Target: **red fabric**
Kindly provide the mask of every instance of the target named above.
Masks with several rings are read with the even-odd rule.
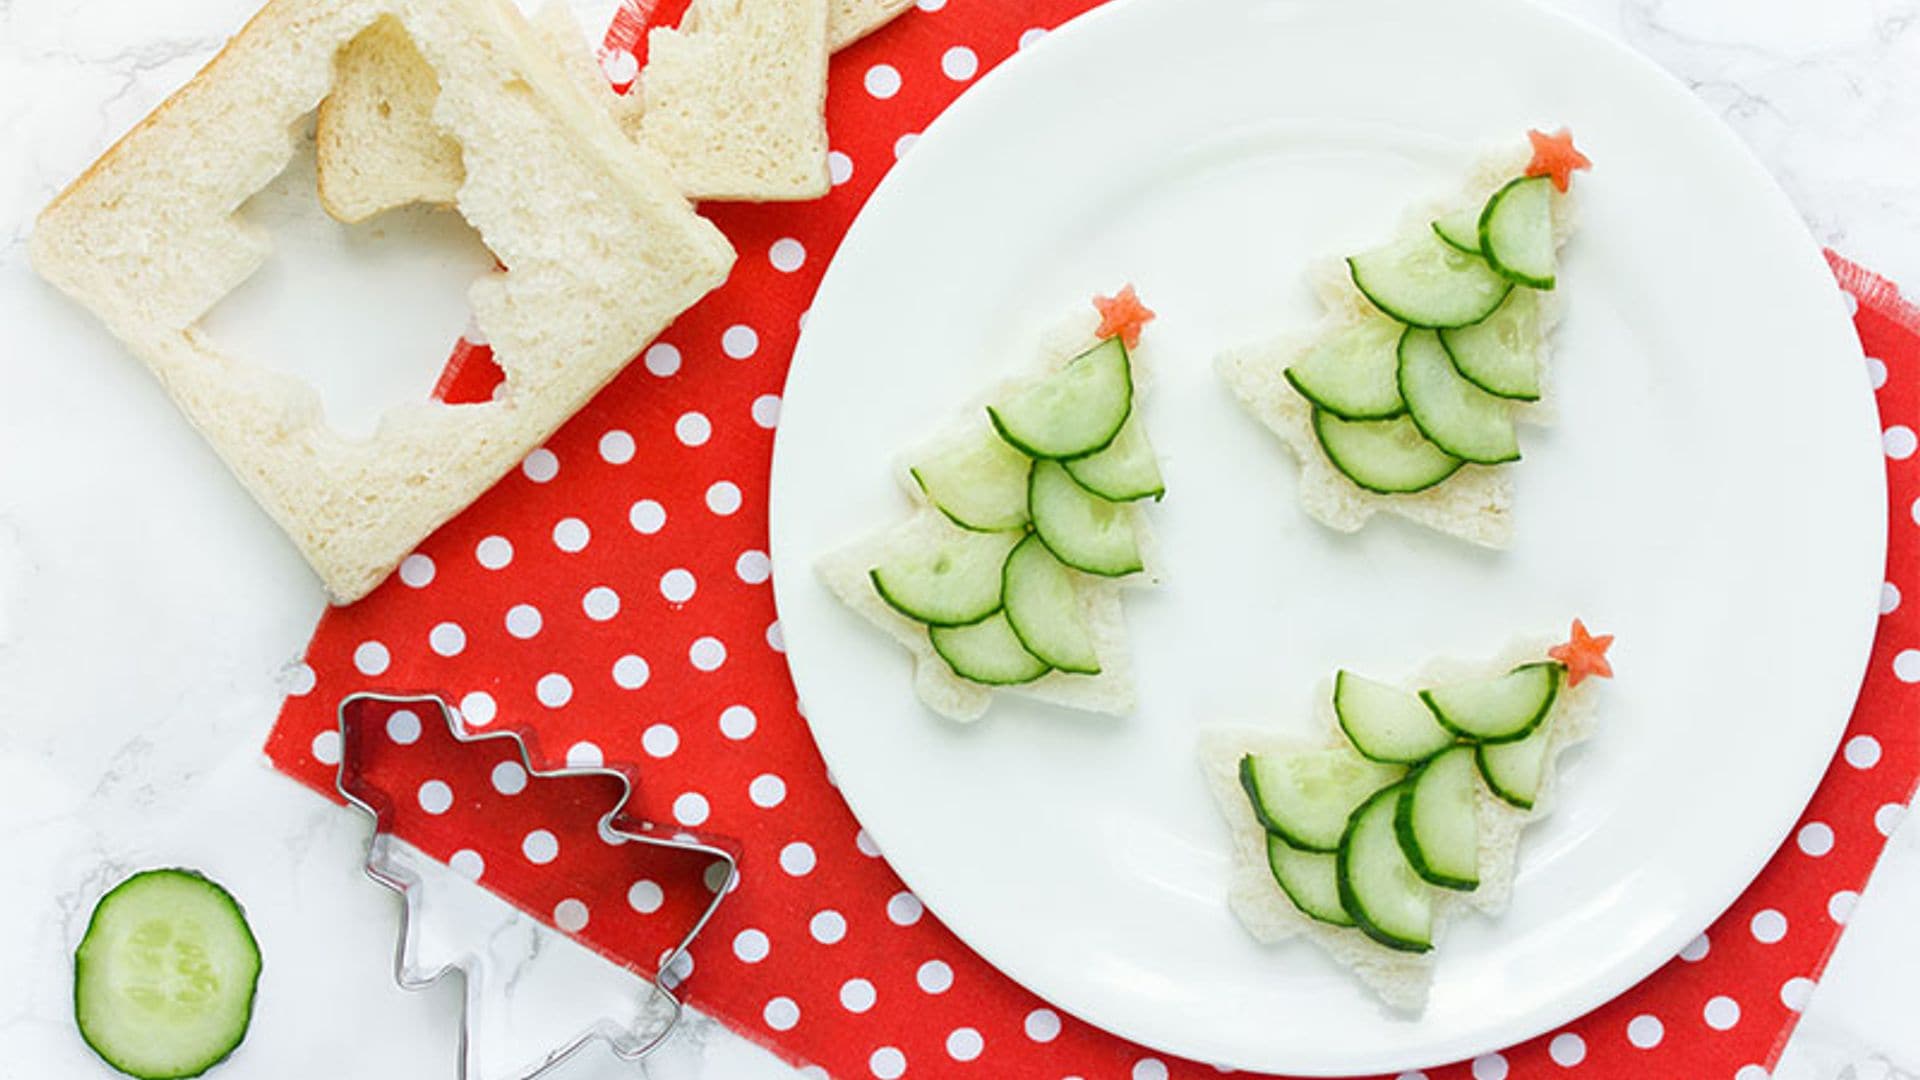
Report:
[[[288,699],[267,749],[279,769],[331,795],[335,702],[359,688],[433,688],[462,700],[468,721],[527,732],[539,762],[627,762],[638,774],[634,815],[732,839],[741,852],[742,882],[692,951],[691,1001],[797,1063],[817,1063],[835,1076],[947,1076],[1135,1078],[1215,1076],[1060,1016],[972,954],[904,891],[836,793],[796,708],[766,576],[766,476],[780,390],[801,317],[846,227],[909,133],[917,132],[972,80],[967,48],[981,72],[1009,56],[1030,28],[1056,25],[1088,5],[1087,0],[924,6],[833,59],[828,126],[852,174],[814,204],[706,207],[741,253],[729,283],[697,305],[526,464],[426,542],[399,575],[354,607],[325,613],[306,656],[312,687]],[[1920,590],[1920,533],[1907,509],[1920,494],[1911,430],[1889,434],[1893,533],[1887,613],[1849,739],[1797,832],[1734,908],[1688,951],[1625,996],[1558,1031],[1480,1062],[1430,1070],[1434,1078],[1562,1075],[1733,1077],[1774,1057],[1824,960],[1920,772],[1920,733],[1907,721],[1920,697],[1895,671],[1920,678],[1920,599],[1900,605],[1893,586]],[[494,788],[495,750],[453,752],[446,741],[424,737],[384,752],[377,774],[396,802],[393,828],[435,856],[480,855],[482,884],[547,919],[563,898],[584,902],[590,917],[580,936],[606,954],[649,971],[705,897],[696,866],[666,865],[648,876],[669,898],[655,910],[627,854],[592,841],[590,798]],[[1881,381],[1880,406],[1889,423],[1920,421],[1920,334],[1896,291],[1836,258],[1840,280],[1862,298],[1856,325]],[[454,791],[452,809],[428,814],[416,792],[430,778]],[[553,831],[559,855],[539,865],[524,854],[529,831]],[[616,24],[610,49],[638,40],[631,15]],[[455,377],[467,394],[485,394],[484,376]]]

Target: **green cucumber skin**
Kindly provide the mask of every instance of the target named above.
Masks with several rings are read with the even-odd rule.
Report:
[[[1050,538],[1044,523],[1053,519],[1038,512],[1040,490],[1050,474],[1044,470],[1043,463],[1036,463],[1029,473],[1028,486],[1028,516],[1033,525],[1032,535],[1063,565],[1075,570],[1105,578],[1120,578],[1144,571],[1135,536],[1132,558],[1122,562],[1103,565],[1071,556],[1063,537],[1058,534]],[[1054,461],[1068,486],[1065,490],[1083,495],[1096,506],[1105,503],[1117,509],[1124,504],[1103,497],[1081,485],[1062,464]]]
[[[1021,633],[1019,625],[1009,613],[1008,622],[1015,635],[1030,654],[1050,665],[1053,669],[1071,674],[1098,675],[1102,669],[1096,658],[1090,666],[1078,666],[1054,661],[1040,656],[1027,636]],[[1002,588],[1004,597],[1010,572],[1020,551],[1030,545],[1038,545],[1047,558],[1052,559],[1052,555],[1037,535],[1029,534],[1008,556],[1002,568]],[[1003,599],[1002,610],[1007,610]]]
[[[964,665],[957,661],[946,645],[945,638],[954,632],[968,630],[972,627],[930,627],[928,629],[930,644],[952,672],[959,678],[985,686],[1014,686],[1028,684],[1044,676],[1052,670],[1051,666],[1029,653],[1026,657],[1033,662],[1022,672],[1002,678],[988,676],[976,670],[964,670]],[[999,612],[973,626],[982,626],[996,616],[1004,619],[1004,612]]]
[[[1311,393],[1296,377],[1290,369],[1283,369],[1282,375],[1293,389],[1317,409],[1340,419],[1355,422],[1395,419],[1406,414],[1406,407],[1403,401],[1399,407],[1388,412],[1376,414],[1358,413],[1338,409],[1322,398]]]
[[[1152,461],[1153,480],[1130,488],[1099,484],[1092,477],[1094,462],[1102,455],[1115,451],[1127,437],[1128,426],[1137,423],[1137,417],[1131,412],[1107,447],[1089,454],[1061,461],[1069,476],[1084,490],[1110,502],[1121,503],[1151,498],[1155,502],[1161,501],[1166,493],[1164,478],[1159,471],[1157,456]],[[1147,444],[1147,453],[1152,451],[1144,430],[1144,423],[1135,430],[1140,439]]]
[[[1069,367],[1103,348],[1112,347],[1119,350],[1119,361],[1123,367],[1125,394],[1124,405],[1117,420],[1101,439],[1089,445],[1075,447],[1063,452],[1049,452],[1036,447],[1011,431],[1002,415],[1000,406],[988,406],[986,410],[993,428],[1006,443],[1030,458],[1060,460],[1090,456],[1104,450],[1111,445],[1133,413],[1135,389],[1131,368],[1131,358],[1123,343],[1117,337],[1104,340],[1069,361],[1065,367]]]
[[[1461,336],[1489,327],[1499,318],[1509,305],[1518,302],[1523,296],[1527,302],[1538,303],[1533,292],[1516,292],[1510,294],[1508,300],[1485,319],[1469,327],[1453,328],[1439,332],[1441,344],[1458,373],[1469,382],[1486,392],[1495,396],[1518,402],[1538,402],[1542,396],[1536,368],[1530,385],[1523,388],[1496,384],[1486,373],[1473,370],[1474,365],[1463,362],[1465,343],[1460,340]],[[1539,334],[1538,314],[1536,308],[1534,331]],[[1537,357],[1537,338],[1533,350]]]
[[[1330,854],[1338,851],[1338,844],[1331,847],[1323,847],[1304,841],[1265,811],[1258,783],[1253,770],[1253,755],[1247,754],[1241,757],[1238,768],[1239,781],[1251,804],[1256,818],[1266,832],[1279,838],[1290,846],[1300,851],[1321,854]]]
[[[956,526],[966,531],[982,533],[1021,531],[1029,524],[1025,520],[1001,526],[984,526],[964,520],[934,500],[918,468],[911,468],[909,473],[922,494],[927,496],[928,502],[948,520]]]
[[[1485,745],[1475,747],[1476,767],[1483,781],[1494,795],[1515,808],[1528,811],[1532,810],[1535,804],[1534,800],[1521,797],[1503,787],[1486,764]]]
[[[1350,279],[1358,290],[1382,313],[1410,327],[1438,330],[1473,324],[1485,318],[1499,307],[1513,287],[1512,279],[1501,276],[1507,287],[1488,305],[1474,317],[1455,322],[1441,323],[1409,317],[1407,313],[1386,301],[1366,285],[1353,257],[1348,257],[1346,261]],[[1457,251],[1462,249],[1442,239],[1442,243]]]
[[[1413,821],[1415,795],[1420,779],[1440,755],[1434,755],[1415,769],[1405,782],[1405,788],[1395,807],[1394,828],[1404,853],[1417,874],[1431,884],[1459,891],[1472,891],[1478,888],[1479,880],[1455,877],[1438,871],[1427,862],[1418,840]]]
[[[1439,221],[1434,221],[1431,226],[1434,232],[1440,239],[1456,249],[1464,253],[1478,255],[1484,254],[1479,247],[1467,245],[1445,231]]]
[[[1551,276],[1543,278],[1522,273],[1502,264],[1490,239],[1490,228],[1493,217],[1501,202],[1513,189],[1532,181],[1542,181],[1547,178],[1522,176],[1510,181],[1491,196],[1485,204],[1480,216],[1478,226],[1480,245],[1480,252],[1495,271],[1515,284],[1544,291],[1554,290],[1557,278]]]
[[[1330,925],[1349,928],[1356,926],[1352,916],[1343,909],[1333,912],[1318,909],[1304,900],[1288,882],[1286,874],[1281,868],[1281,862],[1290,852],[1294,857],[1315,859],[1336,857],[1325,853],[1304,852],[1288,844],[1282,837],[1267,834],[1268,867],[1272,878],[1296,909],[1313,920]]]
[[[1458,745],[1453,739],[1439,745],[1423,756],[1408,758],[1396,757],[1372,753],[1356,739],[1343,709],[1341,688],[1352,673],[1341,669],[1336,674],[1333,701],[1336,720],[1348,742],[1358,754],[1372,761],[1383,764],[1414,766],[1419,765]],[[1449,730],[1443,729],[1449,735],[1454,734]]]
[[[1554,661],[1544,661],[1518,666],[1514,671],[1532,668],[1543,667],[1555,669],[1551,687],[1542,705],[1524,727],[1513,733],[1490,737],[1473,734],[1447,718],[1442,710],[1436,706],[1428,690],[1421,690],[1421,696],[1440,723],[1459,738],[1473,743],[1506,743],[1520,740],[1531,734],[1550,715],[1564,681],[1564,666]]]
[[[1338,416],[1316,409],[1312,421],[1315,437],[1323,452],[1341,475],[1364,490],[1383,495],[1412,494],[1431,489],[1453,476],[1467,462],[1451,455],[1452,463],[1423,482],[1407,487],[1393,487],[1375,483],[1357,476],[1329,444],[1326,428],[1327,421],[1342,422]]]
[[[1469,463],[1490,466],[1512,463],[1521,459],[1522,455],[1516,440],[1512,451],[1498,455],[1469,456],[1435,437],[1434,418],[1430,415],[1424,423],[1420,412],[1415,409],[1407,393],[1407,350],[1417,346],[1416,334],[1433,333],[1434,348],[1439,348],[1451,375],[1467,385],[1468,392],[1493,397],[1461,374],[1437,332],[1410,326],[1401,341],[1400,350],[1402,360],[1398,375],[1403,400],[1408,401],[1408,416],[1426,439],[1444,452]]]
[[[955,622],[943,621],[932,621],[911,611],[900,603],[889,593],[877,568],[869,570],[868,575],[876,593],[890,609],[914,622],[930,627],[956,628],[975,625],[991,617],[1003,608],[997,607],[982,614],[977,617]]]
[[[1394,935],[1373,923],[1352,887],[1350,876],[1346,871],[1348,840],[1365,813],[1376,802],[1384,798],[1398,799],[1406,782],[1403,780],[1377,793],[1361,804],[1350,817],[1348,827],[1338,851],[1339,867],[1336,877],[1342,907],[1352,916],[1358,929],[1380,945],[1399,951],[1419,954],[1432,951],[1432,942],[1416,942]]]

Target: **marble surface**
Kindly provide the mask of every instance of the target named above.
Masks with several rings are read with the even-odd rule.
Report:
[[[245,898],[259,936],[271,942],[253,1034],[220,1076],[454,1076],[460,994],[452,982],[418,994],[397,990],[390,971],[399,900],[360,877],[367,826],[269,771],[257,751],[322,600],[308,572],[136,365],[26,270],[24,238],[33,213],[59,186],[210,56],[256,0],[0,0],[0,326],[8,329],[0,375],[0,825],[12,877],[0,899],[0,1075],[107,1077],[73,1035],[68,963],[94,896],[130,869],[162,863],[201,866]],[[1720,112],[1779,178],[1820,241],[1920,289],[1920,0],[1548,0],[1555,6],[1654,57]],[[1781,1080],[1920,1078],[1920,981],[1920,815],[1907,815],[1775,1074]],[[796,1075],[762,1049],[697,1018],[641,1070],[621,1066],[599,1050],[575,1057],[563,1075],[579,1078],[645,1075],[660,1080],[753,1080]],[[581,4],[590,26],[603,22],[610,0]]]

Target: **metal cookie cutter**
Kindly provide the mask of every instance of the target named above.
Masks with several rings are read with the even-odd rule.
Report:
[[[345,801],[374,819],[364,870],[367,876],[402,897],[402,915],[394,962],[395,981],[405,990],[423,990],[457,969],[464,983],[458,1076],[463,1080],[532,1080],[552,1070],[594,1041],[602,1041],[622,1061],[638,1061],[665,1043],[684,1010],[670,983],[677,965],[737,880],[737,860],[729,850],[682,833],[664,835],[616,827],[633,792],[633,778],[623,770],[598,767],[536,770],[523,739],[511,731],[469,732],[447,700],[437,695],[358,692],[341,699],[337,712],[342,751],[335,787]],[[620,968],[390,834],[392,798],[363,782],[358,753],[357,707],[371,703],[434,708],[459,744],[509,740],[531,778],[602,776],[618,780],[621,795],[597,823],[601,838],[611,844],[630,843],[708,856],[727,870],[711,900],[680,942],[663,956],[654,979]],[[446,940],[434,940],[428,909],[453,926]],[[650,993],[635,995],[634,982],[649,985]],[[577,1025],[581,1014],[593,1017],[583,1029]],[[572,997],[568,1005],[542,999]],[[530,1056],[515,1043],[537,1047]]]

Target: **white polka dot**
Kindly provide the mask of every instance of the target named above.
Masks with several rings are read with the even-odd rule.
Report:
[[[398,573],[403,584],[416,589],[423,588],[432,582],[436,573],[436,566],[432,559],[424,554],[414,553],[406,557],[400,565]]]
[[[638,75],[638,61],[633,53],[625,49],[611,49],[603,54],[600,59],[601,70],[610,83],[616,86],[631,83]]]
[[[1920,443],[1912,429],[1903,425],[1892,425],[1883,432],[1883,445],[1886,455],[1892,460],[1904,460],[1912,456]]]
[[[560,550],[569,553],[576,553],[584,549],[590,541],[590,531],[585,522],[580,519],[570,517],[557,522],[552,533],[553,544]]]
[[[491,723],[497,715],[497,705],[492,696],[484,691],[476,691],[467,694],[461,698],[458,708],[461,720],[465,725],[473,727],[483,727]]]
[[[1870,735],[1861,734],[1849,739],[1844,748],[1844,756],[1847,763],[1857,769],[1863,770],[1872,768],[1879,762],[1882,752],[1881,746],[1877,739]]]
[[[895,140],[893,150],[896,160],[903,158],[917,143],[920,135],[916,132],[910,132],[902,135]]]
[[[901,891],[889,898],[886,909],[889,920],[899,926],[909,926],[918,922],[923,914],[924,908],[922,902],[910,892]]]
[[[777,426],[780,414],[781,399],[778,395],[766,394],[756,398],[751,407],[752,418],[758,427],[771,430]]]
[[[1169,1074],[1167,1066],[1157,1058],[1143,1058],[1136,1062],[1132,1068],[1131,1075],[1132,1080],[1167,1080]]]
[[[1710,943],[1707,933],[1702,933],[1691,941],[1679,951],[1678,956],[1681,960],[1691,963],[1700,961],[1708,955],[1710,948]]]
[[[1018,48],[1023,49],[1029,48],[1043,38],[1048,31],[1043,28],[1035,27],[1023,31],[1019,37],[1017,43]]]
[[[1773,909],[1765,909],[1755,914],[1750,921],[1750,931],[1755,940],[1763,944],[1773,944],[1783,939],[1787,931],[1787,920],[1783,914]]]
[[[964,46],[955,46],[950,48],[942,55],[941,64],[942,72],[949,78],[956,81],[965,81],[973,78],[978,73],[978,58],[972,50]]]
[[[921,11],[932,12],[940,10],[945,6],[947,0],[917,0],[917,6]]]
[[[1906,807],[1897,803],[1886,803],[1877,809],[1874,816],[1875,829],[1884,836],[1890,836],[1899,826],[1906,814]]]
[[[657,501],[646,499],[633,503],[629,512],[629,523],[635,531],[645,535],[651,535],[659,532],[666,522],[666,514],[663,506]]]
[[[1025,1034],[1030,1040],[1041,1043],[1049,1043],[1059,1036],[1062,1029],[1062,1020],[1056,1012],[1047,1008],[1039,1008],[1028,1013],[1023,1024]]]
[[[654,758],[665,758],[670,756],[678,749],[679,737],[675,727],[662,723],[657,723],[648,727],[642,734],[642,746],[645,752]]]
[[[1831,920],[1837,924],[1843,925],[1848,922],[1860,896],[1853,890],[1839,890],[1830,896],[1827,907],[1827,911]]]
[[[768,626],[765,637],[769,648],[778,653],[785,653],[784,635],[781,623],[776,620]]]
[[[664,903],[664,893],[661,887],[651,880],[642,879],[635,882],[627,891],[627,902],[632,909],[641,914],[650,914],[658,910]]]
[[[696,669],[710,672],[718,669],[724,663],[726,656],[725,646],[716,637],[704,636],[695,641],[690,647],[689,654],[690,661]]]
[[[735,568],[737,576],[746,584],[757,585],[767,581],[771,573],[770,559],[766,553],[758,550],[748,550],[740,554],[736,561]]]
[[[419,739],[422,733],[422,724],[418,714],[408,709],[397,709],[389,715],[385,727],[388,738],[397,745],[411,745]]]
[[[672,810],[675,820],[688,827],[697,826],[705,822],[709,815],[709,805],[705,797],[695,792],[687,792],[678,796],[673,803]]]
[[[1548,1050],[1550,1058],[1558,1065],[1569,1068],[1577,1065],[1584,1061],[1586,1054],[1586,1046],[1584,1040],[1579,1034],[1564,1032],[1557,1035],[1550,1041]]]
[[[568,898],[560,901],[553,910],[553,922],[561,930],[568,933],[577,933],[584,929],[589,921],[590,913],[586,904],[579,899]]]
[[[1658,1045],[1664,1037],[1664,1026],[1659,1019],[1649,1014],[1640,1014],[1632,1019],[1627,1026],[1627,1038],[1634,1047],[1641,1049],[1649,1049]]]
[[[490,775],[491,784],[499,794],[510,796],[516,795],[525,789],[528,783],[528,773],[517,761],[503,761],[495,765]]]
[[[771,774],[763,774],[753,779],[749,785],[749,798],[757,806],[763,808],[771,808],[779,805],[786,797],[786,785],[781,777]]]
[[[754,712],[744,705],[732,705],[723,710],[719,718],[719,727],[723,735],[732,740],[742,740],[752,735],[757,726],[757,718]]]
[[[750,928],[740,931],[735,937],[732,944],[733,954],[744,963],[757,963],[765,959],[770,951],[770,941],[765,933],[757,929]]]
[[[900,90],[902,81],[898,71],[892,66],[885,64],[875,64],[866,70],[863,81],[865,88],[870,96],[882,100],[892,98]]]
[[[1753,1064],[1749,1064],[1741,1067],[1735,1072],[1733,1080],[1770,1080],[1770,1075],[1764,1067]]]
[[[1893,582],[1885,582],[1882,587],[1880,603],[1880,612],[1884,615],[1889,614],[1898,609],[1901,601],[1901,592]]]
[[[1714,1030],[1721,1031],[1729,1030],[1738,1023],[1741,1013],[1738,1003],[1732,998],[1725,995],[1719,995],[1710,999],[1706,1004],[1703,1011],[1703,1017],[1707,1025]]]
[[[1834,833],[1830,826],[1820,822],[1809,822],[1800,829],[1797,835],[1797,845],[1803,853],[1813,857],[1823,856],[1832,850],[1834,843]]]
[[[485,864],[483,857],[476,851],[469,849],[462,849],[452,854],[448,861],[448,865],[453,871],[470,880],[478,880],[484,872]]]
[[[317,677],[311,666],[303,662],[293,666],[288,675],[287,691],[291,696],[302,697],[311,692],[317,684]]]
[[[629,690],[638,689],[646,684],[650,675],[650,667],[643,658],[629,653],[617,659],[612,668],[612,677],[619,687]]]
[[[522,845],[522,852],[527,860],[538,865],[550,864],[557,856],[559,847],[557,838],[552,832],[542,829],[537,829],[525,834]]]
[[[846,921],[840,913],[831,909],[827,909],[816,913],[810,920],[809,929],[811,936],[822,944],[834,944],[842,940],[846,932]]]
[[[1786,980],[1780,987],[1779,998],[1785,1007],[1794,1012],[1800,1012],[1805,1009],[1816,986],[1814,980],[1799,975]]]
[[[828,154],[828,160],[831,183],[835,186],[843,184],[849,180],[853,173],[853,162],[847,155],[840,151],[834,150]]]
[[[1488,1053],[1475,1058],[1471,1064],[1471,1072],[1474,1080],[1505,1080],[1508,1074],[1509,1068],[1507,1060],[1500,1053]]]
[[[599,441],[598,450],[603,460],[610,464],[621,465],[631,461],[636,451],[636,444],[632,435],[627,431],[616,429],[605,432]]]
[[[589,619],[602,622],[609,620],[616,616],[620,609],[620,598],[612,588],[605,586],[596,586],[584,594],[582,601],[583,610]]]
[[[522,463],[522,471],[529,480],[543,484],[554,479],[559,470],[559,462],[557,456],[547,448],[538,448],[529,453]]]
[[[680,369],[682,362],[681,352],[674,346],[664,342],[659,342],[652,345],[645,351],[643,362],[649,372],[659,377],[670,377]]]
[[[502,536],[493,535],[482,539],[476,546],[475,553],[476,561],[484,568],[490,570],[499,570],[510,564],[513,556],[513,548],[511,543]]]
[[[390,664],[390,655],[385,645],[377,641],[366,641],[357,646],[353,655],[354,666],[363,674],[369,676],[377,676],[385,672]]]
[[[874,1051],[869,1060],[869,1068],[876,1080],[897,1080],[905,1073],[907,1065],[905,1055],[897,1048],[890,1046],[884,1046]]]
[[[697,447],[706,443],[712,434],[712,425],[705,415],[694,410],[681,415],[675,423],[675,433],[679,441],[688,447]]]
[[[1867,357],[1866,363],[1871,385],[1876,391],[1884,386],[1888,377],[1888,367],[1882,360],[1872,357]]]
[[[946,1049],[949,1056],[958,1061],[971,1061],[979,1057],[984,1048],[984,1039],[977,1030],[969,1027],[961,1027],[950,1032],[946,1041]]]
[[[738,486],[728,481],[719,481],[710,486],[706,493],[706,504],[713,513],[723,516],[728,516],[738,511],[743,503],[742,494]]]
[[[674,568],[663,574],[659,582],[659,590],[664,598],[671,603],[683,604],[692,598],[697,588],[697,583],[691,572],[683,568]]]
[[[763,1019],[769,1028],[778,1031],[791,1030],[798,1023],[800,1012],[796,1003],[788,997],[780,996],[769,1000],[763,1010]]]
[[[536,684],[536,696],[540,703],[550,708],[562,708],[572,699],[573,689],[570,681],[565,675],[558,673],[550,673],[541,677]]]
[[[327,729],[315,735],[310,745],[311,756],[322,765],[337,765],[341,759],[342,747],[340,732],[336,729]]]
[[[565,760],[568,767],[576,769],[595,769],[604,767],[604,753],[598,745],[589,741],[582,741],[574,744],[568,749]]]
[[[757,351],[759,342],[757,333],[751,327],[741,324],[736,324],[727,328],[722,335],[722,350],[729,357],[735,359],[744,359],[750,357]]]
[[[543,618],[539,610],[531,604],[516,604],[507,611],[504,622],[507,632],[513,637],[523,640],[530,639],[539,633],[543,625]]]
[[[660,984],[669,989],[683,981],[692,974],[695,964],[694,959],[689,953],[683,952],[676,954],[670,949],[662,951],[659,961],[660,969]]]
[[[839,992],[839,1000],[846,1010],[857,1014],[866,1012],[875,1004],[877,996],[874,986],[870,981],[862,978],[852,978],[843,983]]]
[[[716,861],[709,864],[703,872],[703,883],[710,892],[720,892],[724,887],[729,893],[738,886],[739,878],[739,870],[724,861]]]
[[[429,645],[431,650],[438,655],[445,657],[456,656],[464,650],[466,643],[466,636],[462,627],[452,622],[442,622],[433,627],[429,634]]]
[[[779,862],[782,870],[791,876],[799,877],[807,875],[814,869],[817,863],[816,852],[807,842],[795,841],[784,846],[779,853]]]
[[[882,852],[863,827],[856,832],[855,843],[861,854],[870,858],[879,858]]]
[[[805,248],[799,240],[789,237],[784,237],[775,241],[769,248],[769,261],[776,270],[787,273],[795,271],[804,264],[806,256]]]

